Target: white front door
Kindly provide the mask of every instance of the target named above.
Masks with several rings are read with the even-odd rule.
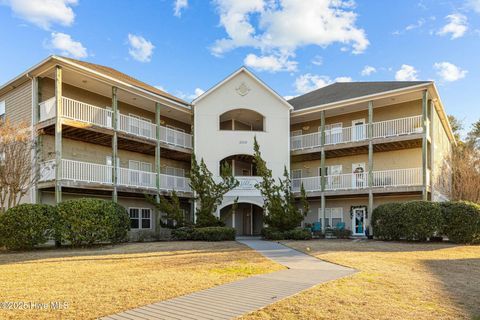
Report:
[[[355,208],[353,209],[352,222],[352,229],[353,235],[365,235],[366,223],[366,212],[365,208]]]
[[[352,121],[352,141],[358,141],[366,139],[366,132],[365,119],[358,119]]]
[[[366,183],[367,179],[366,178],[367,174],[365,172],[365,163],[355,163],[353,164],[352,165],[352,188],[356,189],[358,188],[362,188],[366,187]]]

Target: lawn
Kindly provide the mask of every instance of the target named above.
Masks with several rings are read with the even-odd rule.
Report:
[[[158,242],[128,244],[113,246],[105,246],[89,249],[40,250],[22,253],[0,253],[0,302],[22,302],[49,303],[54,301],[65,302],[69,305],[64,310],[7,310],[0,308],[0,319],[90,319],[189,293],[249,276],[284,269],[279,265],[275,264],[243,245],[235,242],[209,243],[203,242]]]
[[[376,241],[320,240],[316,241],[284,242],[289,246],[331,262],[355,268],[360,272],[349,277],[321,285],[243,317],[242,319],[400,319],[480,319],[480,246],[458,246],[447,244],[391,243]]]

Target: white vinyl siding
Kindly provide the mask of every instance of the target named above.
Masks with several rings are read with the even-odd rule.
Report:
[[[32,115],[32,83],[33,82],[29,81],[12,90],[0,98],[0,101],[5,101],[5,115],[13,122],[19,122],[21,121],[31,125]]]

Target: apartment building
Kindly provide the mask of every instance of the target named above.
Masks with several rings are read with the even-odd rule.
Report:
[[[174,189],[179,195],[187,218],[194,221],[194,201],[188,178],[192,152],[203,159],[216,179],[220,179],[220,165],[227,161],[241,184],[226,195],[215,214],[242,235],[259,234],[263,224],[263,198],[255,186],[258,180],[253,159],[253,140],[257,137],[263,156],[275,177],[280,177],[286,167],[291,173],[294,191],[299,194],[301,184],[306,189],[311,209],[306,215],[304,223],[320,222],[322,229],[329,227],[345,227],[362,237],[368,227],[371,210],[384,202],[424,199],[439,201],[449,196],[444,183],[440,186],[437,181],[448,176],[444,163],[455,141],[434,82],[382,82],[336,83],[287,101],[245,68],[241,68],[193,101],[189,103],[108,67],[52,55],[0,88],[0,111],[13,121],[23,121],[31,125],[39,147],[35,163],[41,171],[39,181],[26,200],[32,202],[56,204],[64,200],[88,196],[116,200],[128,209],[132,225],[132,236],[141,233],[159,234],[158,213],[145,199],[145,194],[169,196]],[[238,197],[238,208],[233,212],[230,207]]]

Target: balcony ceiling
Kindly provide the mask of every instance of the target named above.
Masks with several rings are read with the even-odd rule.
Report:
[[[368,102],[362,102],[360,103],[352,104],[335,107],[330,108],[332,109],[322,108],[318,108],[314,111],[300,115],[300,112],[296,113],[297,112],[292,113],[291,124],[300,123],[316,119],[320,119],[320,114],[321,110],[325,110],[325,114],[326,118],[355,112],[364,111],[368,110]],[[415,91],[417,92],[412,92],[388,97],[374,100],[373,105],[374,109],[377,108],[413,101],[422,99],[422,91]],[[303,110],[302,109],[302,113],[307,111]]]

